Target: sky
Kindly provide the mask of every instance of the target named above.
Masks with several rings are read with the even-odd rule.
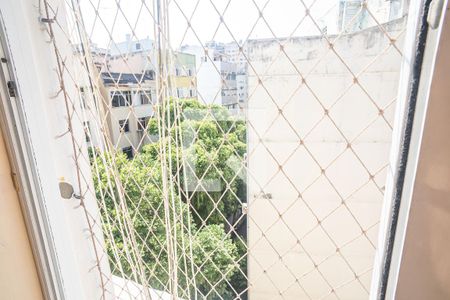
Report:
[[[169,31],[171,47],[176,49],[185,44],[194,45],[213,40],[223,42],[244,41],[248,38],[262,38],[281,37],[320,34],[318,30],[309,17],[305,17],[305,9],[302,2],[311,7],[310,13],[322,27],[331,19],[335,19],[338,4],[339,0],[194,0],[167,0],[168,6]],[[150,38],[155,40],[153,7],[155,0],[80,0],[84,23],[92,42],[106,48],[111,41],[117,42],[124,41],[126,34],[131,34],[136,39]],[[264,18],[260,18],[260,10]],[[189,20],[191,27],[187,26]]]

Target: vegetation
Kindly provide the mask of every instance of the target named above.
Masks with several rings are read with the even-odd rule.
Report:
[[[246,259],[238,260],[246,253],[245,237],[230,229],[229,223],[233,227],[240,216],[241,202],[245,200],[245,187],[242,160],[246,150],[245,124],[241,121],[233,120],[223,107],[201,105],[197,100],[182,100],[179,107],[182,110],[175,109],[175,103],[171,102],[167,111],[162,111],[169,120],[174,120],[163,134],[170,137],[179,136],[180,140],[169,138],[143,147],[140,153],[136,153],[133,160],[128,160],[123,153],[115,156],[105,155],[106,159],[92,158],[95,185],[97,196],[104,199],[106,205],[102,209],[103,216],[112,222],[105,224],[106,232],[111,232],[114,241],[107,237],[107,244],[111,263],[115,274],[119,275],[123,273],[132,276],[134,265],[144,264],[145,276],[153,288],[166,289],[169,284],[169,256],[167,252],[167,218],[178,221],[171,223],[172,236],[176,235],[178,271],[178,281],[181,291],[180,296],[188,299],[188,290],[192,297],[194,281],[200,297],[206,296],[210,299],[225,298],[233,298],[245,288]],[[164,205],[162,172],[163,162],[167,163],[175,179],[185,184],[174,184],[170,187],[174,196],[168,216]],[[122,207],[118,205],[119,189],[113,179],[115,174],[119,175],[125,197]],[[148,126],[149,134],[158,134],[158,124],[156,119],[151,119]],[[133,230],[124,229],[125,217],[130,219]],[[140,255],[135,255],[130,240],[134,241],[140,251]],[[180,168],[180,162],[175,158],[185,157],[185,169]],[[161,148],[172,154],[168,158],[161,155]],[[121,253],[114,253],[113,242]],[[129,277],[135,281],[140,279]]]

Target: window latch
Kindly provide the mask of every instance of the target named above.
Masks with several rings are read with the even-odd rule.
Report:
[[[10,97],[16,97],[16,85],[14,81],[8,81],[7,84],[8,92]]]

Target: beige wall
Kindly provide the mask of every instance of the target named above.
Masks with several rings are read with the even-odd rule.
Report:
[[[450,137],[449,133],[450,123],[450,90],[449,86],[450,70],[450,22],[448,15],[445,21],[437,56],[436,67],[433,77],[420,154],[410,211],[397,288],[396,299],[450,299],[450,159]]]
[[[37,300],[43,298],[35,264],[33,258],[32,252],[28,238],[17,194],[12,181],[10,164],[9,163],[3,137],[0,130],[0,237],[0,299],[9,300],[14,300],[18,299],[25,300],[30,299]]]

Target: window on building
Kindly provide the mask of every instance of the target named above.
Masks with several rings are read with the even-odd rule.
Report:
[[[152,95],[151,90],[144,90],[139,92],[140,100],[140,104],[143,105],[152,103]]]
[[[140,50],[141,48],[141,44],[140,43],[136,43],[135,48],[136,50]]]
[[[127,119],[125,120],[119,120],[119,127],[120,131],[127,132],[131,131],[130,130],[129,125],[129,120]]]
[[[115,107],[119,107],[130,106],[132,102],[132,95],[131,91],[115,91],[111,92],[111,98],[112,106]]]
[[[138,131],[144,131],[146,130],[149,118],[147,117],[141,117],[143,118],[139,118],[137,124]]]
[[[90,143],[90,126],[88,120],[87,122],[83,122],[84,127],[85,137],[86,142]]]
[[[154,80],[155,78],[155,71],[153,70],[146,70],[145,73],[146,76],[150,77],[150,80]]]
[[[192,70],[190,69],[188,69],[188,76],[192,76]]]
[[[80,87],[79,90],[80,90],[80,94],[82,106],[83,109],[86,109],[87,108],[86,103],[86,95],[85,91],[83,87]]]
[[[127,147],[122,148],[122,152],[126,155],[128,159],[132,159],[133,157],[133,150],[131,146]]]
[[[175,72],[176,74],[176,76],[180,76],[181,72],[180,69],[176,68]]]
[[[236,73],[233,72],[228,74],[226,76],[227,81],[228,80],[236,80]]]

